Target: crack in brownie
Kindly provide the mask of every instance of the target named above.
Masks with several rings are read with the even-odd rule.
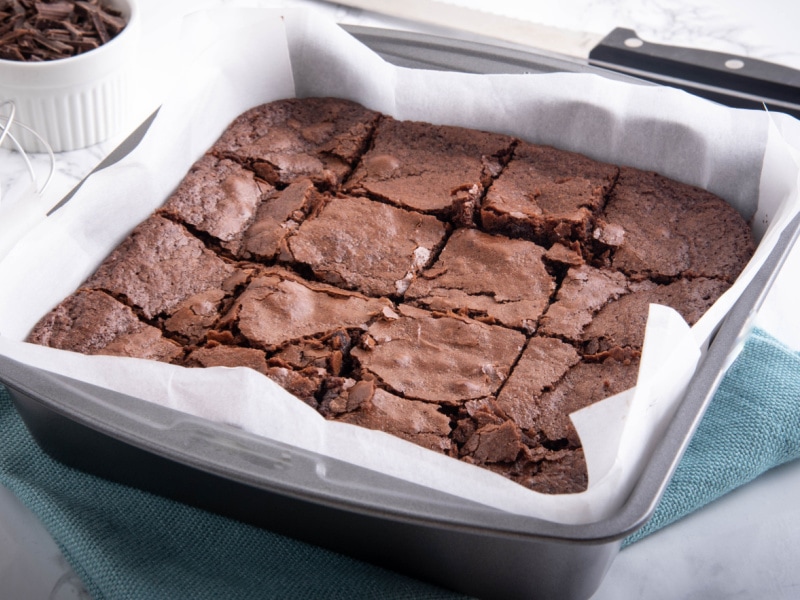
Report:
[[[534,332],[538,320],[548,305],[556,286],[554,277],[548,273],[544,260],[545,249],[529,241],[487,234],[471,227],[455,230],[434,265],[420,273],[405,291],[405,300],[436,311],[461,313],[529,332]]]
[[[482,224],[487,231],[509,234],[526,238],[547,246],[562,240],[585,242],[590,239],[594,221],[617,177],[619,170],[618,166],[605,164],[575,153],[520,142],[515,148],[513,159],[493,184],[481,208]]]
[[[229,157],[248,165],[261,179],[272,184],[286,185],[301,177],[306,177],[319,184],[336,188],[349,175],[355,162],[359,159],[369,140],[380,115],[352,102],[329,98],[291,99],[255,107],[239,116],[226,130],[211,150],[212,155]]]
[[[547,493],[577,493],[587,486],[586,460],[568,414],[635,385],[649,303],[671,305],[692,325],[732,283],[755,249],[747,224],[727,203],[707,192],[657,175],[497,134],[390,118],[343,99],[287,99],[256,107],[239,116],[189,172],[163,206],[132,232],[85,283],[34,326],[28,341],[83,353],[136,356],[191,367],[247,367],[264,374],[330,419],[386,432],[424,447],[491,470],[534,490]]]
[[[345,187],[349,191],[383,200],[404,208],[441,216],[456,224],[469,226],[473,221],[483,193],[506,163],[515,143],[512,137],[486,132],[479,132],[451,126],[436,126],[426,123],[411,121],[400,121],[385,116],[378,124],[370,149],[363,157]]]
[[[308,266],[318,279],[350,289],[356,289],[373,296],[401,296],[420,271],[426,267],[444,240],[448,228],[435,217],[356,197],[336,197],[327,203],[316,218],[305,221],[287,241],[286,261]]]

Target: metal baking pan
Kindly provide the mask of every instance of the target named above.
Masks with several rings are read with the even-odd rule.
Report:
[[[624,506],[609,518],[586,525],[565,525],[507,513],[241,431],[25,365],[0,355],[0,379],[10,390],[16,406],[33,437],[46,452],[70,466],[354,556],[476,597],[588,599],[597,589],[626,536],[648,521],[724,372],[750,330],[750,323],[800,230],[800,216],[783,233],[779,243],[717,331],[675,415]],[[471,43],[403,33],[349,28],[352,34],[402,66],[499,72],[600,71],[582,64]]]

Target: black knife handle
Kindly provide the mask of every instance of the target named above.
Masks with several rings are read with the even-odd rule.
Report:
[[[754,107],[762,102],[779,110],[783,107],[787,112],[800,111],[800,71],[784,66],[760,60],[712,51],[650,43],[641,39],[633,29],[616,28],[603,39],[589,54],[589,63],[616,70],[650,80],[686,89],[699,95],[711,98],[733,106]]]

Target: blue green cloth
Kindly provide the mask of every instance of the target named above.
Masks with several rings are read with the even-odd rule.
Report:
[[[714,396],[652,517],[647,524],[623,542],[626,546],[675,521],[750,481],[771,468],[800,457],[800,353],[793,352],[762,330],[756,329],[752,333],[740,355],[727,372]]]
[[[458,594],[289,538],[70,469],[45,455],[30,437],[13,406],[7,390],[0,385],[0,483],[8,488],[40,519],[94,599],[259,598],[404,598],[429,599],[462,598]],[[790,351],[761,330],[756,330],[723,380],[650,523],[624,541],[626,546],[703,506],[771,468],[800,456],[800,354]]]

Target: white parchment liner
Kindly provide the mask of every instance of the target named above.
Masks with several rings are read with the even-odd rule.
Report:
[[[569,74],[486,76],[403,69],[389,65],[328,20],[311,13],[229,8],[192,14],[186,21],[180,76],[143,143],[124,161],[91,177],[71,201],[33,231],[0,264],[0,351],[14,359],[327,455],[512,512],[576,525],[604,518],[620,506],[691,377],[707,338],[761,263],[787,221],[798,209],[798,165],[765,113],[724,108],[674,90],[621,83],[590,75]],[[293,96],[343,96],[398,118],[485,129],[580,152],[605,161],[653,170],[722,195],[751,222],[760,249],[738,281],[691,330],[673,309],[652,305],[637,387],[572,415],[586,452],[591,484],[585,493],[553,496],[532,492],[496,474],[426,450],[383,433],[328,421],[265,377],[247,368],[188,369],[140,359],[80,355],[21,342],[35,322],[79,285],[132,228],[161,204],[191,166],[236,115],[257,104]]]

